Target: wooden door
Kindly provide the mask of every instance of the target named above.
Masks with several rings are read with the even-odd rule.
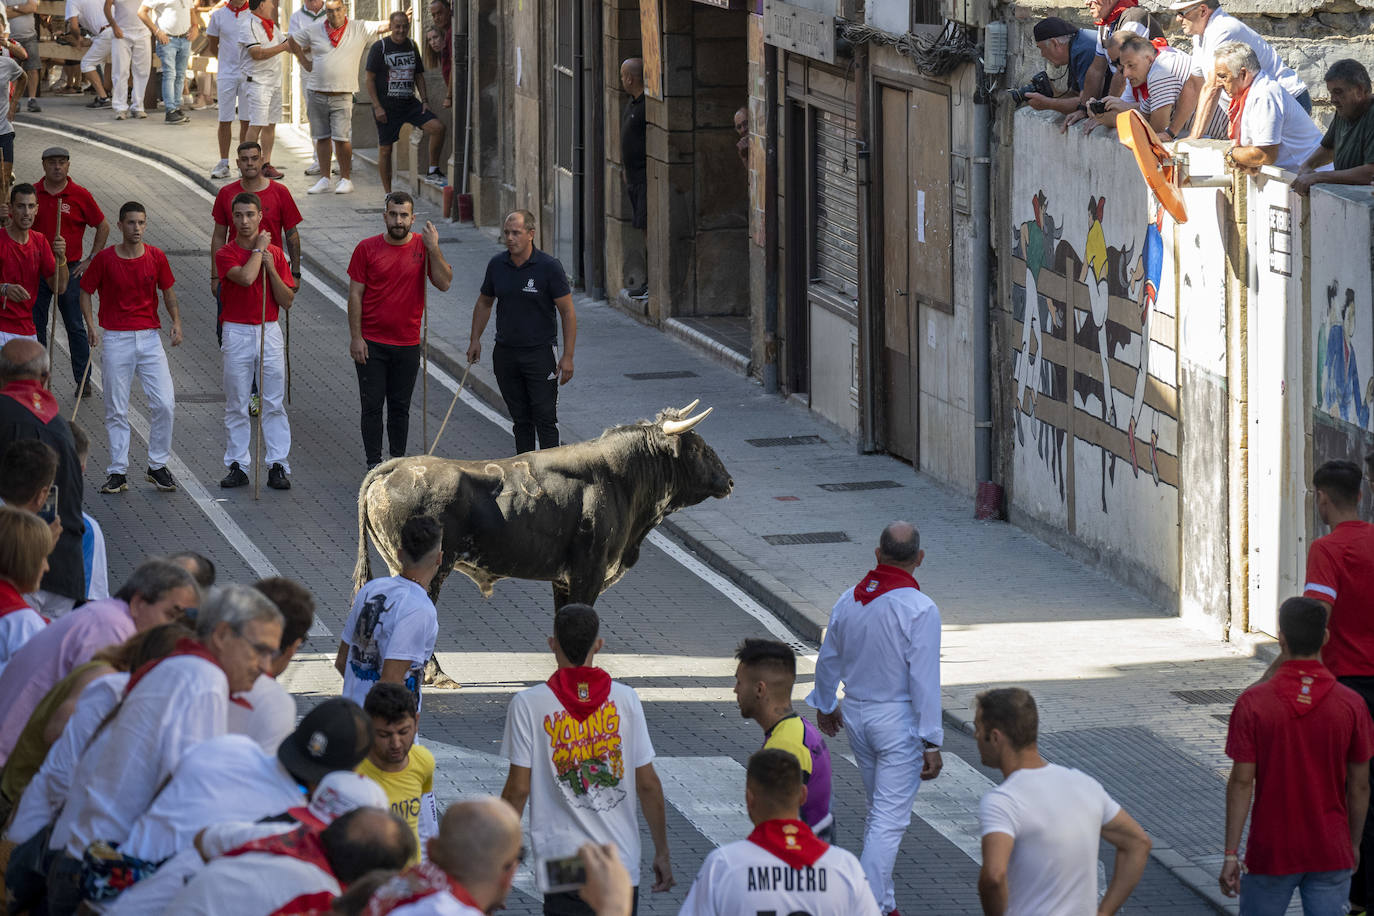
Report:
[[[919,381],[915,340],[917,328],[911,269],[912,233],[910,183],[908,173],[910,95],[906,90],[880,85],[880,124],[882,235],[883,256],[882,273],[882,292],[884,327],[884,353],[885,448],[890,452],[917,464],[918,458],[918,407]]]

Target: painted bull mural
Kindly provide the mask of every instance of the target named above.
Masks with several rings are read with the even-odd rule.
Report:
[[[358,510],[358,552],[354,575],[355,592],[370,579],[369,536],[393,574],[399,572],[398,548],[401,526],[414,515],[431,515],[444,526],[443,560],[429,592],[435,601],[448,574],[456,569],[472,579],[488,598],[501,578],[519,578],[552,582],[555,608],[572,601],[591,604],[637,562],[643,538],[671,512],[731,493],[734,482],[714,450],[693,430],[712,410],[690,417],[696,401],[681,409],[664,409],[655,420],[611,428],[596,439],[501,459],[468,461],[425,457],[393,458],[367,474],[361,485]]]

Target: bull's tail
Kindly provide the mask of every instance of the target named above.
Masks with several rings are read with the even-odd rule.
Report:
[[[378,466],[366,474],[361,484],[358,499],[358,551],[353,575],[354,595],[371,579],[370,557],[368,547],[368,537],[370,530],[367,508],[367,493],[382,467]]]

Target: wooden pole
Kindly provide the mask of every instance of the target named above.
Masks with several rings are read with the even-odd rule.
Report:
[[[444,431],[455,406],[458,401],[472,367],[473,363],[469,362],[461,380],[435,438],[425,454],[432,455]]]
[[[266,258],[270,256],[270,251],[264,251],[260,276],[263,284],[261,314],[259,356],[257,366],[257,379],[260,396],[260,405],[265,399],[265,390],[264,383],[267,286],[269,282],[266,267]],[[262,416],[264,407],[260,406],[256,420],[256,434],[253,455],[254,475],[253,473],[254,499],[259,499],[263,444]]]
[[[55,344],[55,331],[60,295],[53,289],[49,304],[50,312],[50,327],[47,342],[47,347],[51,373],[52,352]],[[56,226],[54,237],[61,237],[62,213],[60,202],[56,214]],[[44,282],[41,276],[37,282]],[[48,386],[51,387],[51,374]]]
[[[423,326],[422,361],[422,443],[428,442],[428,401],[427,397],[428,387],[427,355],[428,351],[428,315],[427,300],[428,278],[428,257],[427,250],[422,262],[422,306]]]
[[[291,404],[291,370],[290,347],[290,312],[288,309],[284,315],[284,326],[283,330],[284,336],[285,370],[285,387],[287,405]]]
[[[71,416],[70,421],[74,422],[85,391],[87,380],[90,374],[92,360],[88,359],[83,375],[80,381],[75,402]]]

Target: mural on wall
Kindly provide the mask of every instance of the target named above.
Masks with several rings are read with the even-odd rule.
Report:
[[[1337,295],[1341,285],[1333,280],[1325,289],[1326,307],[1319,332],[1314,341],[1315,348],[1317,407],[1331,415],[1366,430],[1370,429],[1370,403],[1374,398],[1374,376],[1370,376],[1361,384],[1357,352],[1370,353],[1368,333],[1361,340],[1359,323],[1356,317],[1356,297],[1354,289],[1345,287],[1343,298]]]

